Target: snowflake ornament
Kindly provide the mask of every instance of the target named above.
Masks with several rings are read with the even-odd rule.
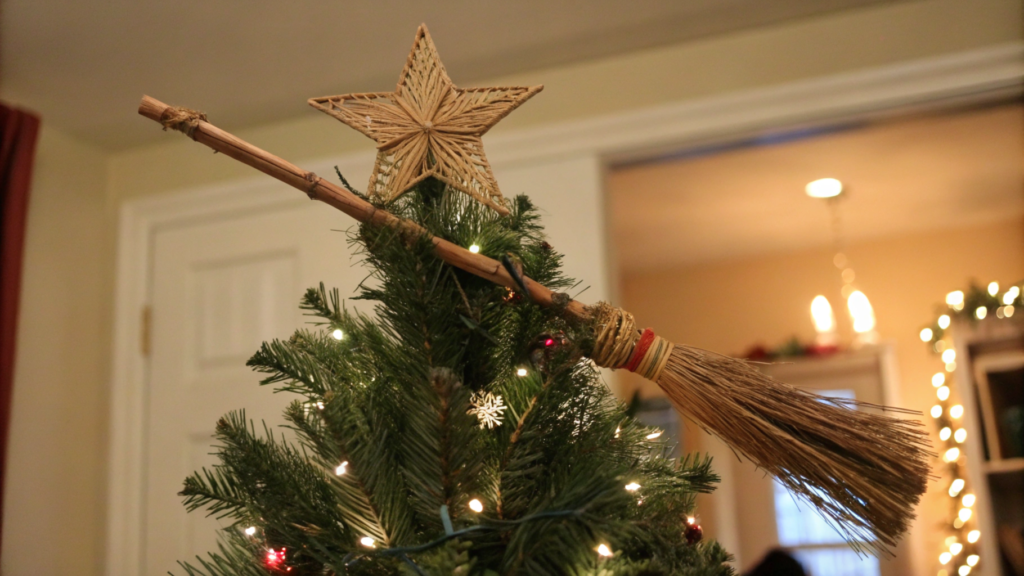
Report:
[[[492,429],[502,424],[503,413],[506,409],[502,397],[489,392],[477,392],[471,397],[470,402],[472,407],[468,410],[468,414],[476,415],[480,423],[480,428],[485,428]]]

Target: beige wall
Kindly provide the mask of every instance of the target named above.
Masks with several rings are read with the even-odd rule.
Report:
[[[102,561],[107,420],[113,244],[116,208],[124,200],[252,176],[251,170],[171,133],[161,144],[106,154],[44,127],[31,205],[14,403],[1,572],[9,576],[59,574],[100,574]],[[546,91],[505,120],[496,131],[594,116],[948,53],[1021,39],[1019,0],[925,0],[844,12],[591,62],[499,79],[494,82],[545,83]],[[297,120],[237,131],[240,136],[296,162],[370,148],[369,140],[296,102]],[[175,102],[202,109],[203,102]],[[456,78],[463,85],[478,83]]]
[[[813,341],[814,333],[809,314],[810,301],[819,293],[828,296],[836,311],[840,334],[851,334],[850,323],[838,294],[841,282],[832,263],[833,250],[822,248],[798,252],[711,263],[655,272],[633,274],[621,279],[621,303],[635,315],[639,324],[657,326],[661,334],[670,340],[737,355],[759,342],[773,347],[796,335],[803,342]],[[1024,279],[1024,219],[1018,218],[977,227],[932,231],[856,244],[845,250],[857,269],[857,285],[868,296],[876,312],[878,331],[882,340],[895,345],[899,374],[901,406],[925,412],[936,402],[929,377],[941,367],[918,338],[919,329],[934,320],[937,306],[941,305],[948,291],[965,288],[972,279],[986,283],[995,279],[1004,286]],[[948,512],[948,498],[942,498],[941,488],[932,487],[919,508],[919,516],[908,543],[915,573],[926,574],[932,572],[941,538],[933,531]],[[639,388],[646,394],[660,394],[656,385],[636,377],[624,381],[627,393]],[[702,434],[690,426],[687,449],[702,449]],[[712,498],[702,504],[709,510],[716,505]],[[707,532],[714,536],[713,520]]]
[[[103,565],[107,421],[112,268],[111,220],[105,206],[105,157],[100,151],[46,127],[44,119],[30,200],[24,266],[3,522],[2,574],[11,575],[99,574]]]

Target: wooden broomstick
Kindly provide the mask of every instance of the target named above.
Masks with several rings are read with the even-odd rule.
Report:
[[[536,304],[563,307],[565,312],[594,327],[596,345],[589,356],[602,367],[630,369],[657,383],[678,410],[814,504],[825,518],[842,530],[854,548],[886,554],[914,517],[913,510],[925,488],[929,470],[927,436],[918,422],[857,410],[857,403],[820,397],[768,377],[749,363],[688,346],[668,342],[648,330],[639,331],[629,313],[606,304],[587,306],[525,277],[514,278],[500,262],[437,237],[431,237],[438,257],[453,266],[512,289],[520,289],[520,281]],[[346,189],[245,142],[207,122],[203,114],[184,108],[172,107],[147,96],[140,101],[139,114],[184,133],[196,141],[267,174],[363,222],[398,228],[409,235],[427,235],[425,228],[386,212]]]

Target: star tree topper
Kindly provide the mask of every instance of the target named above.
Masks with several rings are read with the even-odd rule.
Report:
[[[376,141],[378,153],[368,189],[369,193],[386,201],[393,200],[427,177],[437,178],[502,214],[508,214],[508,209],[484,153],[481,136],[500,120],[544,87],[522,87],[456,88],[447,74],[425,25],[421,25],[395,92],[358,93],[309,99],[310,105],[332,116]]]

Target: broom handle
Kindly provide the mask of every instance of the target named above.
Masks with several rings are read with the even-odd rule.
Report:
[[[398,217],[374,206],[348,190],[325,180],[245,141],[200,119],[191,135],[194,140],[256,169],[308,194],[311,199],[321,200],[361,222],[390,226],[414,236],[429,234],[425,229],[413,222]],[[430,235],[436,255],[449,264],[472,274],[510,288],[518,288],[518,284],[501,263],[482,254],[476,253],[436,236]],[[148,96],[144,96],[139,106],[139,114],[161,123],[164,114],[173,107]],[[523,275],[522,279],[533,300],[542,305],[553,306],[555,292]],[[578,318],[587,318],[586,306],[575,300],[570,300],[565,309]]]

